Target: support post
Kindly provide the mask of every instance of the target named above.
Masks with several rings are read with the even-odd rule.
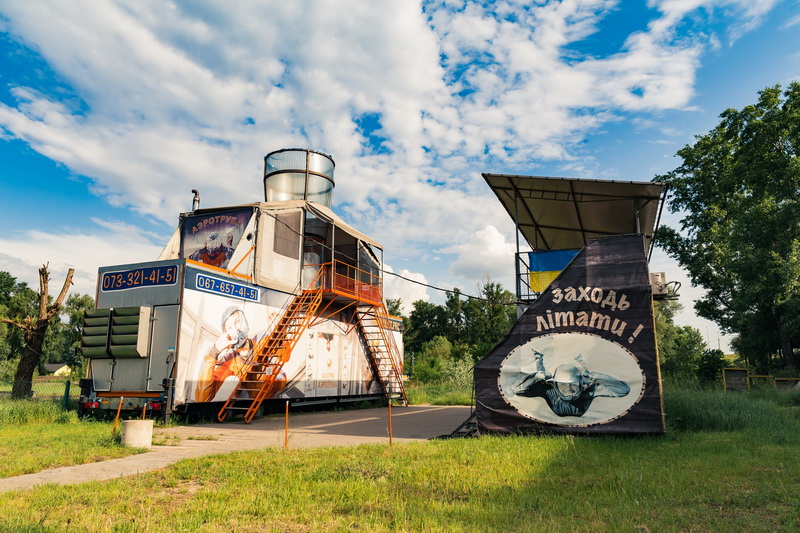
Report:
[[[391,398],[388,402],[388,419],[389,441],[389,445],[391,448],[393,444],[393,440],[392,417],[392,405]]]
[[[287,399],[285,410],[285,424],[284,445],[284,449],[288,451],[289,441],[289,402]]]
[[[65,383],[65,389],[64,394],[62,400],[62,410],[66,411],[68,407],[69,396],[70,392],[70,387],[71,383],[69,378],[68,378]]]
[[[121,410],[124,399],[125,398],[121,396],[119,402],[113,427],[112,428],[112,438],[114,437],[118,423]]]

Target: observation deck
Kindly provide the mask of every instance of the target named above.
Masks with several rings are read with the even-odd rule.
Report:
[[[331,262],[308,266],[308,268],[315,268],[323,270],[319,280],[323,300],[334,300],[341,303],[355,303],[376,306],[383,306],[382,289],[382,278],[378,275],[337,260]]]

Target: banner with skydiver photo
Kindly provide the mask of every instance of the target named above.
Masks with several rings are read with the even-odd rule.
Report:
[[[529,432],[638,434],[663,432],[665,428],[659,369],[654,333],[652,300],[643,235],[625,235],[592,240],[523,314],[505,337],[475,366],[476,412],[479,431],[486,433],[525,433]]]
[[[218,212],[188,216],[182,221],[181,232],[181,257],[189,259],[220,268],[226,268],[253,214],[253,208],[244,208]]]

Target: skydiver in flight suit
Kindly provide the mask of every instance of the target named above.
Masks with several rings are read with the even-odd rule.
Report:
[[[609,375],[597,372],[591,372],[586,369],[579,354],[574,363],[565,363],[558,366],[552,376],[544,367],[542,353],[533,350],[536,368],[534,373],[523,376],[512,385],[512,392],[519,396],[544,398],[551,410],[558,416],[583,416],[589,408],[595,397],[624,397],[631,391],[628,384]]]

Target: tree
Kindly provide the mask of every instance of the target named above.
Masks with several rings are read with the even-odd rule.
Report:
[[[48,362],[64,362],[74,369],[83,363],[78,349],[80,345],[83,320],[86,311],[95,308],[94,300],[90,295],[71,294],[63,304],[59,321],[54,319],[48,332],[48,337],[52,337],[54,347],[48,350],[44,350],[44,354],[49,355]]]
[[[413,303],[414,308],[410,315],[404,343],[407,351],[418,353],[423,349],[423,345],[438,336],[445,338],[451,344],[453,355],[459,359],[470,359],[474,362],[481,357],[505,335],[516,320],[516,309],[514,297],[509,291],[504,290],[501,284],[493,282],[488,277],[478,289],[480,298],[464,297],[458,288],[447,292],[445,304],[439,305],[419,300]]]
[[[26,283],[17,281],[9,272],[0,271],[0,316],[12,318],[29,316],[35,312],[37,305],[38,297],[34,291],[30,289]],[[23,333],[16,328],[11,327],[0,321],[0,359],[15,359],[21,355],[24,345]]]
[[[700,360],[706,348],[706,345],[699,330],[690,326],[682,326],[677,327],[672,352],[667,354],[664,358],[661,366],[664,373],[674,378],[694,380],[697,376]]]
[[[760,91],[758,102],[741,110],[729,109],[722,113],[720,124],[707,134],[697,137],[695,143],[677,151],[683,162],[677,169],[654,179],[667,183],[670,191],[670,211],[681,214],[680,231],[663,226],[657,236],[658,243],[687,270],[693,282],[707,289],[707,295],[695,304],[698,315],[715,321],[724,331],[750,335],[749,345],[759,347],[763,356],[780,348],[785,362],[799,369],[792,346],[800,340],[800,174],[800,83],[794,82],[782,93],[779,85]]]
[[[493,282],[488,277],[478,289],[482,299],[470,299],[464,306],[465,321],[464,329],[466,342],[474,347],[472,355],[475,362],[481,358],[507,333],[516,320],[516,309],[514,296],[499,283]]]
[[[21,331],[24,339],[24,349],[15,374],[11,397],[17,399],[29,397],[31,393],[33,376],[42,356],[42,351],[47,331],[51,322],[58,314],[72,282],[74,268],[69,270],[61,290],[53,303],[49,301],[48,287],[50,279],[48,265],[44,265],[39,271],[39,283],[40,287],[38,311],[34,315],[14,318],[1,318],[0,321],[11,325]]]
[[[701,334],[698,330],[689,326],[679,326],[674,323],[674,316],[683,308],[678,302],[669,300],[655,301],[656,339],[662,371],[668,376],[681,379],[696,379],[698,372],[698,367],[706,346]]]
[[[444,333],[446,325],[446,321],[444,309],[442,306],[420,300],[413,302],[413,309],[410,315],[410,326],[404,338],[404,343],[407,350],[413,352],[417,352],[421,349],[423,344]]]
[[[431,383],[440,382],[445,376],[444,374],[447,363],[451,358],[453,346],[444,336],[436,336],[423,344],[419,352],[415,366],[414,373],[414,377],[418,382]]]
[[[723,369],[726,363],[723,352],[718,349],[706,349],[703,353],[698,364],[698,368],[697,375],[701,382],[711,382],[718,381],[721,377]]]
[[[402,316],[402,298],[396,298],[394,299],[386,299],[386,305],[388,314],[394,316]]]
[[[662,362],[670,358],[674,351],[678,327],[674,323],[674,317],[684,307],[675,300],[660,300],[654,302],[655,314],[655,327],[656,341],[660,359]]]

